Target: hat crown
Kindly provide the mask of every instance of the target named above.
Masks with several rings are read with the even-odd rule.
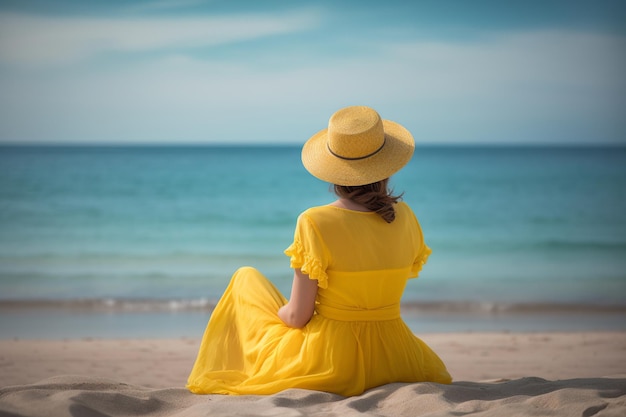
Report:
[[[378,113],[374,110],[365,106],[351,106],[343,109],[335,113],[329,120],[327,145],[329,150],[336,156],[343,159],[353,160],[366,158],[375,154],[382,148],[385,142],[385,135],[382,121]]]

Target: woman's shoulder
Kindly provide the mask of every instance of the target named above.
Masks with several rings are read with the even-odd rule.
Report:
[[[410,206],[405,202],[403,201],[399,201],[399,202],[395,204],[395,208],[397,216],[399,214],[403,215],[414,216],[414,213]]]
[[[337,212],[333,206],[327,205],[321,205],[319,206],[313,206],[308,208],[299,214],[299,218],[305,218],[315,222],[319,220],[326,219],[333,216],[333,214],[337,214]]]
[[[395,207],[396,211],[396,220],[403,219],[401,222],[406,225],[413,225],[417,224],[419,228],[419,221],[415,213],[409,205],[405,202],[398,202]]]
[[[311,207],[301,212],[298,218],[298,222],[301,226],[308,225],[320,230],[334,229],[339,225],[343,226],[359,222],[363,219],[378,215],[374,212],[362,212],[348,209],[329,204]]]
[[[398,201],[395,206],[396,210],[412,211],[410,207],[407,203],[403,201]]]

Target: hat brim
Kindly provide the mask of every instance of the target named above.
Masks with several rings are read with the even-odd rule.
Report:
[[[336,185],[351,186],[370,184],[390,177],[407,164],[412,157],[415,147],[414,139],[410,132],[400,124],[387,120],[382,120],[385,137],[385,142],[382,148],[375,154],[364,159],[352,160],[343,159],[332,154],[328,148],[327,143],[328,129],[322,130],[311,137],[304,145],[302,149],[302,162],[305,168],[314,176],[322,180]]]

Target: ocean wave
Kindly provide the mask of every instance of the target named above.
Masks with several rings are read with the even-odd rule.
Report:
[[[49,310],[64,311],[122,313],[136,312],[140,313],[161,312],[211,312],[215,307],[218,300],[209,298],[183,299],[102,298],[83,299],[32,299],[0,300],[0,311]],[[402,313],[411,314],[490,315],[502,315],[563,314],[577,313],[592,314],[626,314],[626,304],[597,304],[548,302],[540,303],[523,303],[456,301],[426,302],[419,301],[407,301],[402,303]]]
[[[626,304],[603,304],[581,303],[545,302],[491,302],[465,301],[421,302],[410,301],[402,303],[403,311],[414,313],[435,314],[443,313],[450,314],[479,314],[483,315],[516,314],[556,314],[579,313],[603,313],[626,314]]]
[[[108,312],[112,313],[119,312],[159,312],[212,311],[218,301],[209,298],[187,299],[137,299],[95,298],[93,299],[60,299],[6,300],[0,300],[0,311],[38,310],[76,311],[85,312]]]
[[[542,251],[559,252],[577,255],[582,251],[589,251],[610,253],[626,251],[626,241],[616,240],[575,240],[552,238],[526,237],[488,238],[490,237],[469,238],[459,235],[459,237],[449,236],[445,240],[436,236],[429,239],[429,246],[436,249],[438,253],[470,254],[484,256],[488,254],[517,254],[521,253],[532,254]]]
[[[281,252],[268,252],[262,249],[258,250],[248,250],[234,249],[229,251],[222,248],[212,251],[165,251],[148,253],[110,252],[82,252],[78,251],[68,252],[54,252],[10,253],[6,250],[0,257],[0,262],[4,263],[15,262],[95,262],[152,262],[156,261],[165,262],[197,262],[208,263],[219,261],[249,259],[257,259],[262,260],[270,258],[286,258]]]

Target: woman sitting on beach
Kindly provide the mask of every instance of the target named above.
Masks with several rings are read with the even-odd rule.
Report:
[[[333,184],[339,198],[331,204],[308,209],[299,216],[293,242],[285,251],[295,272],[289,301],[256,269],[247,266],[237,271],[211,316],[186,387],[194,393],[249,394],[272,394],[288,388],[299,388],[330,392],[346,396],[358,395],[370,388],[393,382],[428,381],[450,384],[451,378],[440,358],[406,326],[400,315],[400,300],[408,279],[416,277],[430,254],[417,219],[408,205],[389,193],[387,180],[412,158],[415,143],[410,132],[397,123],[381,119],[376,111],[363,105],[341,109],[331,117],[327,128],[317,133],[306,142],[302,150],[302,163],[313,176]]]

